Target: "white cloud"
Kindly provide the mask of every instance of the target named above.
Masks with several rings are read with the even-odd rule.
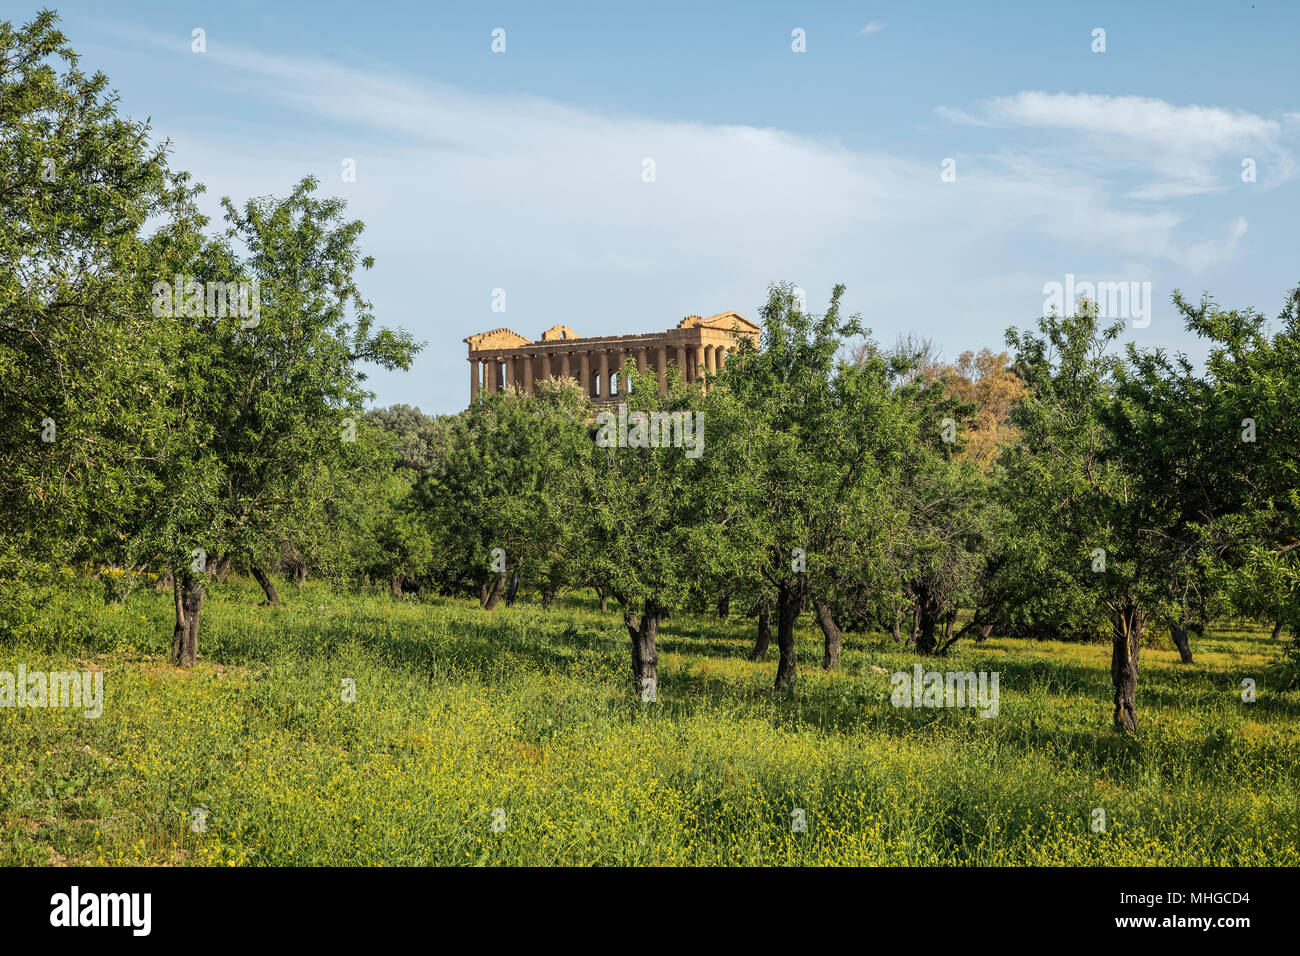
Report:
[[[916,329],[943,342],[952,355],[969,346],[1000,346],[1003,329],[1039,315],[1042,283],[1065,273],[1105,273],[1138,258],[1164,269],[1202,268],[1232,254],[1246,226],[1209,239],[1172,210],[1122,201],[1096,169],[1040,150],[957,156],[958,181],[940,182],[940,156],[916,158],[864,152],[778,129],[611,116],[534,97],[484,95],[407,76],[313,59],[269,55],[223,45],[206,53],[204,80],[221,92],[192,102],[292,105],[306,118],[257,138],[214,135],[220,123],[194,109],[186,128],[165,127],[176,144],[177,166],[190,169],[218,195],[283,194],[297,177],[313,171],[368,224],[363,243],[379,264],[364,280],[381,319],[431,343],[410,377],[380,377],[383,398],[445,411],[463,406],[468,389],[461,337],[504,324],[530,337],[561,320],[582,332],[621,333],[669,327],[689,313],[755,312],[768,281],[797,281],[818,305],[838,280],[849,284],[850,302],[883,341]],[[1021,123],[1045,114],[1032,99],[972,117],[978,123]],[[339,161],[357,159],[357,183],[340,184]],[[491,289],[507,289],[508,312],[489,311]],[[642,159],[655,160],[657,182],[642,182]]]
[[[941,117],[955,124],[972,126],[991,127],[997,125],[991,121],[978,118],[963,109],[944,104],[936,107],[934,112]]]
[[[1260,188],[1272,188],[1294,177],[1296,161],[1282,144],[1283,124],[1248,112],[1196,105],[1178,106],[1150,97],[1022,91],[1011,97],[998,97],[985,101],[974,114],[945,105],[935,112],[954,123],[1070,132],[1077,135],[1060,149],[1078,161],[1080,157],[1101,158],[1111,170],[1143,177],[1154,175],[1156,179],[1134,183],[1126,194],[1134,199],[1163,200],[1221,191],[1239,186],[1240,159],[1250,156],[1260,161]]]
[[[879,21],[870,21],[862,29],[857,32],[856,36],[865,36],[877,33],[883,31],[887,25],[883,22]]]

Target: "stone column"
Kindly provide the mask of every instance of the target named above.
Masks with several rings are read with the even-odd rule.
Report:
[[[507,391],[514,384],[515,362],[515,356],[509,354],[505,359],[505,371],[504,386]]]
[[[679,345],[676,350],[677,354],[677,359],[676,363],[681,376],[684,382],[688,380],[687,353],[685,346]]]
[[[666,378],[667,364],[667,347],[660,345],[657,350],[657,368],[659,388],[660,394],[666,394],[667,390],[667,382]]]
[[[643,347],[636,350],[636,356],[638,372],[641,374],[645,374],[646,364],[646,348]]]
[[[592,393],[592,389],[590,361],[590,353],[584,350],[580,355],[581,384],[584,396],[591,397]]]
[[[498,390],[498,383],[499,371],[497,358],[495,357],[485,360],[485,379],[488,389],[489,394],[496,394]]]
[[[600,384],[599,389],[601,398],[607,398],[609,394],[610,373],[609,370],[609,354],[608,350],[601,350],[599,358],[599,380]]]
[[[565,352],[561,354],[561,377],[567,379],[572,377],[571,373],[570,354],[571,353]]]
[[[717,360],[717,346],[705,345],[705,364],[707,372],[712,375],[717,373],[718,369]]]
[[[523,388],[524,394],[529,395],[533,394],[533,367],[534,357],[526,354],[523,358]]]
[[[696,344],[694,348],[694,372],[693,379],[698,379],[703,378],[705,369],[705,354],[703,344]]]
[[[479,361],[474,358],[470,358],[470,403],[473,404],[476,400],[478,396],[479,386],[479,373],[480,375]]]

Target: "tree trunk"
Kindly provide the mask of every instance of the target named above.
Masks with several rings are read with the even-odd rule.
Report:
[[[749,661],[762,661],[765,657],[771,640],[771,617],[770,610],[766,608],[761,608],[758,615],[757,632],[754,648],[749,656]]]
[[[547,588],[543,590],[542,599],[542,605],[544,610],[549,610],[553,603],[558,593],[552,588]]]
[[[965,627],[954,634],[954,628],[958,613],[955,608],[941,615],[940,619],[943,624],[943,636],[937,647],[937,653],[946,655],[955,643],[970,626]]]
[[[403,584],[401,576],[397,574],[392,574],[390,580],[391,593],[393,597],[401,597],[403,593]]]
[[[729,614],[729,603],[730,597],[728,593],[724,593],[718,598],[717,609],[717,614],[719,619],[726,619]]]
[[[228,575],[232,561],[228,555],[221,555],[210,561],[208,565],[211,576],[220,583],[224,583]]]
[[[1114,692],[1114,725],[1116,730],[1128,734],[1135,734],[1138,728],[1136,698],[1139,656],[1145,620],[1138,609],[1130,602],[1113,614],[1112,659],[1111,669]]]
[[[802,611],[803,597],[796,588],[784,583],[779,589],[777,611],[778,622],[777,636],[780,655],[775,682],[775,689],[793,690],[797,675],[797,658],[794,640],[794,628],[798,615]]]
[[[174,629],[171,653],[169,659],[174,666],[191,667],[196,664],[199,623],[205,593],[201,581],[189,575],[182,577],[173,571],[173,589],[176,620]]]
[[[1170,628],[1172,639],[1179,652],[1181,664],[1193,664],[1193,658],[1188,639],[1187,629],[1182,625],[1171,623]]]
[[[904,640],[901,633],[901,618],[896,615],[892,624],[892,637],[896,644],[902,644]]]
[[[306,582],[308,574],[308,567],[305,561],[299,561],[294,564],[293,571],[293,582],[296,588],[301,588]]]
[[[1283,624],[1281,620],[1275,622],[1271,636],[1273,640],[1279,639],[1281,635]]]
[[[278,608],[282,606],[278,595],[269,577],[260,566],[254,565],[251,572],[264,591],[268,601],[271,606]]]
[[[937,648],[937,643],[935,637],[935,631],[939,621],[939,609],[936,602],[932,599],[928,588],[919,588],[918,592],[917,605],[917,620],[915,636],[916,649],[919,653],[929,655],[934,654]]]
[[[481,602],[483,609],[489,611],[494,610],[506,587],[506,573],[504,570],[499,573],[498,577],[493,580],[489,587],[484,589],[484,597]]]
[[[634,611],[624,609],[624,621],[631,639],[631,655],[636,694],[641,695],[652,689],[657,692],[657,629],[660,619],[660,614],[656,609],[649,607],[641,614],[639,624]]]
[[[193,666],[197,659],[197,646],[201,613],[206,594],[205,589],[198,579],[191,581],[185,592],[185,602],[187,625],[187,632],[185,646],[185,657],[189,662],[188,666]]]
[[[190,666],[184,662],[184,645],[187,634],[187,625],[183,595],[183,591],[179,576],[173,572],[171,576],[174,602],[175,622],[169,661],[173,666]]]
[[[520,570],[518,565],[516,565],[511,576],[510,583],[505,596],[507,608],[514,605],[520,581]]]
[[[838,668],[842,642],[842,633],[835,623],[827,603],[823,600],[817,598],[814,602],[814,609],[818,623],[823,633],[825,640],[825,648],[822,668],[828,670]]]
[[[976,640],[976,644],[982,644],[986,642],[990,635],[993,627],[993,623],[986,623],[979,628],[979,636]]]
[[[608,612],[608,603],[609,595],[603,588],[594,588],[599,599],[599,608],[601,613],[603,614]]]

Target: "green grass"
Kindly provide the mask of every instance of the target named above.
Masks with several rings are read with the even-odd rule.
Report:
[[[748,663],[752,622],[678,616],[661,628],[659,702],[644,705],[631,693],[626,634],[618,617],[581,600],[482,612],[472,603],[288,589],[284,610],[257,607],[260,594],[241,583],[214,588],[203,613],[199,665],[188,673],[165,665],[171,627],[169,595],[137,591],[122,605],[105,606],[100,586],[73,582],[48,607],[0,622],[0,670],[104,669],[106,705],[98,720],[70,711],[0,708],[0,864],[904,864],[1297,865],[1300,861],[1300,698],[1270,692],[1263,675],[1279,649],[1261,630],[1219,630],[1195,645],[1196,665],[1182,667],[1169,644],[1143,651],[1139,696],[1141,735],[1132,741],[1110,731],[1109,647],[1048,642],[965,643],[932,669],[1000,672],[1000,713],[987,721],[971,710],[893,708],[889,674],[917,661],[882,635],[847,635],[841,672],[821,672],[819,635],[809,622],[799,631],[800,679],[793,696],[771,691],[775,662]],[[1257,702],[1241,702],[1242,677],[1260,682]],[[206,833],[190,829],[191,810],[207,809]],[[1104,833],[1089,827],[1095,807],[1107,813]],[[791,832],[794,809],[805,811],[807,831]],[[356,702],[341,699],[344,678],[356,681]],[[495,808],[505,810],[505,832],[491,830]]]

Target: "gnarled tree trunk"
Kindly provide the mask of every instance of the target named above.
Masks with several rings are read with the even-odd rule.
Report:
[[[190,667],[196,664],[199,623],[205,592],[201,582],[190,574],[179,574],[173,571],[173,584],[174,606],[176,618],[169,661],[173,666]]]
[[[510,582],[505,596],[507,608],[514,605],[520,581],[520,570],[518,565],[516,565],[510,578]]]
[[[224,582],[228,575],[232,561],[228,555],[220,555],[208,562],[208,569],[211,576],[218,582]]]
[[[794,628],[797,618],[803,607],[803,596],[799,589],[786,583],[782,583],[779,590],[777,608],[777,638],[780,655],[774,687],[779,690],[793,690],[797,675],[797,658],[794,640]]]
[[[1283,622],[1279,620],[1275,622],[1271,635],[1272,639],[1276,640],[1280,638],[1283,626]]]
[[[254,565],[252,569],[252,574],[264,591],[268,601],[271,606],[278,608],[282,606],[278,595],[269,577],[260,566]]]
[[[915,635],[915,646],[919,653],[929,655],[934,654],[938,648],[935,633],[939,620],[940,610],[928,587],[916,588],[917,598],[917,611]]]
[[[730,594],[724,593],[718,598],[717,607],[717,614],[719,619],[726,619],[729,614],[729,608]]]
[[[823,663],[823,669],[833,669],[838,667],[842,643],[842,633],[835,623],[826,601],[819,599],[813,601],[816,618],[825,638],[825,647]]]
[[[481,605],[484,610],[490,611],[494,610],[506,587],[507,574],[503,569],[496,578],[482,588]]]
[[[1170,627],[1172,639],[1180,654],[1180,662],[1184,664],[1193,664],[1193,658],[1188,639],[1187,629],[1181,624],[1171,622]]]
[[[634,611],[627,610],[625,604],[624,621],[631,639],[631,654],[636,693],[644,698],[657,694],[657,629],[661,615],[657,608],[647,607],[641,615],[639,622]]]
[[[1114,694],[1114,710],[1113,717],[1115,729],[1125,734],[1135,734],[1138,728],[1136,698],[1139,656],[1145,621],[1144,616],[1130,600],[1112,614],[1112,660],[1111,669]]]

